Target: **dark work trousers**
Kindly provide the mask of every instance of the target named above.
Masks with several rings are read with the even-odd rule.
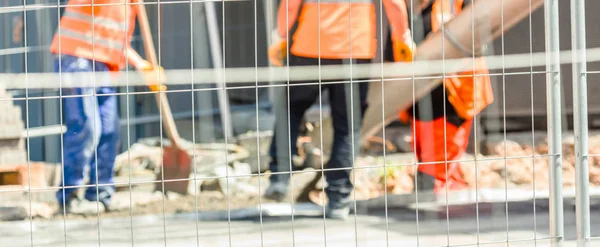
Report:
[[[367,106],[366,98],[369,84],[365,82],[350,82],[349,78],[342,83],[334,83],[328,84],[329,81],[322,81],[321,89],[325,89],[329,94],[329,101],[334,132],[334,137],[331,156],[324,169],[330,169],[349,168],[344,170],[325,171],[327,185],[326,192],[332,207],[341,207],[348,203],[353,186],[350,180],[350,174],[353,163],[354,155],[358,154],[359,148],[359,140],[362,118]],[[315,81],[290,82],[289,91],[289,96],[287,90],[282,90],[277,94],[285,94],[276,96],[284,99],[289,98],[289,113],[287,101],[282,103],[275,102],[276,120],[274,134],[270,149],[271,162],[270,167],[271,172],[287,172],[280,174],[275,174],[270,177],[271,184],[282,183],[287,187],[290,176],[290,168],[294,167],[291,162],[290,154],[297,155],[297,141],[300,125],[305,113],[313,104],[319,100],[319,85],[297,85],[304,83],[315,83]],[[288,59],[291,66],[311,66],[318,65],[318,59],[292,56]],[[371,63],[371,60],[345,60],[321,59],[321,65],[343,65]],[[278,135],[289,133],[289,138]],[[289,130],[287,124],[288,114],[289,116]],[[347,96],[352,92],[352,98]]]

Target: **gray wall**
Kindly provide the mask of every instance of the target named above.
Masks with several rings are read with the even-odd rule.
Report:
[[[546,90],[544,74],[535,74],[532,79],[529,74],[521,75],[493,76],[496,100],[482,115],[485,126],[489,132],[501,132],[503,127],[502,113],[504,113],[503,107],[504,101],[509,122],[507,128],[531,130],[532,94],[533,85],[533,111],[537,117],[534,121],[536,131],[545,129],[546,125]],[[522,21],[504,36],[504,54],[529,53],[531,44],[534,52],[544,52],[545,48],[544,14],[542,5],[531,17],[531,29],[529,23],[529,17]],[[600,9],[600,1],[587,0],[586,4],[587,44],[589,48],[600,47],[600,19],[594,11]],[[561,69],[561,77],[563,84],[563,127],[572,129],[572,83],[571,64],[562,64]],[[594,96],[600,93],[599,75],[591,73],[588,77],[588,105],[590,113],[590,128],[600,128],[597,118],[600,114],[600,98]],[[571,50],[570,11],[570,1],[559,1],[560,50]],[[498,39],[494,44],[494,55],[502,55],[502,39]],[[600,70],[600,63],[588,63],[588,71]],[[505,72],[528,72],[531,68],[519,68]],[[533,71],[541,72],[545,71],[545,67],[534,67]],[[506,101],[503,100],[503,82],[506,88]],[[502,70],[492,71],[498,73]],[[530,31],[532,38],[530,42]]]
[[[190,21],[190,3],[167,4],[168,0],[162,0],[163,4],[159,10],[156,5],[147,7],[151,24],[155,31],[155,44],[161,43],[160,53],[162,65],[167,69],[212,68],[204,11],[204,2],[194,2]],[[265,23],[263,1],[257,1],[255,17],[254,1],[234,1],[225,3],[216,2],[219,31],[223,42],[225,64],[227,68],[257,66],[267,66]],[[532,82],[530,74],[521,75],[493,76],[496,100],[481,116],[484,129],[488,132],[501,132],[504,125],[502,114],[506,114],[509,128],[531,129],[531,100],[536,118],[534,122],[536,130],[545,128],[545,77],[542,73],[533,75],[533,94],[531,88]],[[27,11],[27,47],[24,47],[24,39],[14,43],[12,36],[14,18],[24,18],[23,13],[0,13],[0,24],[4,35],[0,39],[0,72],[7,72],[41,72],[52,71],[52,59],[45,46],[49,45],[58,21],[57,9]],[[170,102],[177,119],[178,128],[185,139],[206,142],[221,139],[222,133],[215,92],[208,91],[169,93]],[[146,136],[156,136],[159,132],[158,113],[154,99],[151,95],[120,96],[123,125],[123,147],[127,146],[127,132],[132,142]],[[543,11],[541,8],[532,15],[532,28],[529,27],[529,19],[524,20],[504,36],[504,54],[527,53],[531,44],[534,53],[544,51],[544,28]],[[255,116],[256,89],[228,89],[234,123],[248,123],[241,126],[234,126],[238,132],[254,129],[255,121],[250,118]],[[47,126],[59,123],[58,99],[30,99],[27,108],[30,127]],[[31,160],[59,161],[60,140],[58,136],[43,137],[30,140]],[[600,8],[600,2],[589,0],[587,4],[587,41],[590,48],[600,46],[600,27],[598,18],[593,11]],[[595,116],[600,114],[600,98],[592,96],[600,93],[599,75],[593,74],[588,77],[590,127],[596,127],[597,122]],[[560,1],[560,32],[561,50],[570,49],[570,32],[569,1]],[[563,93],[563,102],[565,106],[565,127],[570,123],[567,118],[572,108],[571,66],[565,63],[562,67]],[[270,117],[268,90],[262,88],[259,92],[259,104],[265,109],[259,113],[262,117]],[[29,90],[27,97],[58,95],[56,90]],[[503,54],[502,40],[497,40],[494,44],[493,55]],[[588,70],[600,70],[600,63],[589,63]],[[506,113],[503,108],[503,82],[506,88]],[[16,5],[18,1],[0,1],[0,6]],[[148,91],[144,88],[121,88],[121,91]],[[141,50],[141,43],[136,35],[133,46]],[[27,0],[27,4],[48,3],[42,0]],[[24,114],[26,104],[24,100],[14,102],[21,106]],[[271,129],[270,122],[261,123],[261,129]],[[527,67],[506,72],[529,72]],[[16,97],[25,97],[25,91],[15,91]],[[190,89],[192,86],[178,86],[170,89]],[[544,71],[544,67],[534,67],[533,71]],[[194,120],[196,129],[192,129],[192,115]],[[161,32],[157,33],[160,18]],[[126,122],[132,123],[127,130]],[[24,50],[28,48],[26,60]],[[223,24],[223,12],[226,17]],[[196,85],[195,90],[202,89]],[[127,111],[130,117],[127,122]],[[529,37],[531,31],[531,43]]]

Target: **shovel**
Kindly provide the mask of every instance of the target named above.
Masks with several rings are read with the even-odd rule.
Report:
[[[163,145],[163,160],[161,172],[158,173],[156,180],[165,182],[156,184],[155,189],[164,193],[170,191],[185,195],[188,192],[189,176],[191,172],[191,158],[177,130],[167,97],[165,92],[158,87],[150,87],[155,93],[157,105],[160,110],[163,121],[163,125],[170,141],[170,145]],[[143,4],[143,0],[137,0],[137,11],[140,28],[144,44],[144,48],[149,62],[153,65],[157,65],[158,63],[150,28],[147,15],[146,10]],[[182,180],[172,182],[163,180]]]

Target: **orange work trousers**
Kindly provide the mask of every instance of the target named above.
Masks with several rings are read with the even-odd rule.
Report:
[[[467,186],[460,168],[460,164],[455,161],[460,159],[466,151],[468,145],[472,123],[472,119],[465,120],[462,124],[458,126],[450,122],[444,117],[439,117],[431,121],[413,120],[413,137],[412,142],[415,153],[419,162],[428,164],[420,164],[417,170],[435,178],[434,191],[436,193],[444,192],[447,186],[449,190],[455,190],[464,188]]]

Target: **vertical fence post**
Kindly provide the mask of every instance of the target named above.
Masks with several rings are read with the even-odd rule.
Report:
[[[575,143],[576,194],[576,214],[577,246],[589,246],[588,242],[590,237],[590,226],[589,189],[588,152],[588,124],[586,62],[585,0],[571,0],[571,20],[573,68],[573,103],[574,121]]]
[[[546,52],[546,83],[547,87],[546,91],[547,109],[547,113],[548,151],[550,155],[549,162],[550,192],[549,198],[550,202],[550,234],[553,238],[552,243],[553,246],[561,246],[563,242],[564,238],[562,178],[562,168],[561,107],[561,87],[559,45],[559,25],[558,0],[545,0],[544,11],[545,9],[545,30]]]
[[[222,63],[224,54],[219,31],[216,8],[214,1],[209,1],[205,3],[206,17],[209,41],[209,44],[211,51],[213,66],[217,71],[222,68],[225,69],[226,65]],[[228,93],[226,88],[227,86],[226,82],[222,80],[222,75],[217,76],[218,85],[223,87],[223,89],[218,90],[217,94],[224,137],[228,142],[233,136],[233,129],[230,118],[231,113],[230,109]],[[223,37],[225,37],[226,30],[222,30]],[[224,1],[221,8],[225,8]]]

